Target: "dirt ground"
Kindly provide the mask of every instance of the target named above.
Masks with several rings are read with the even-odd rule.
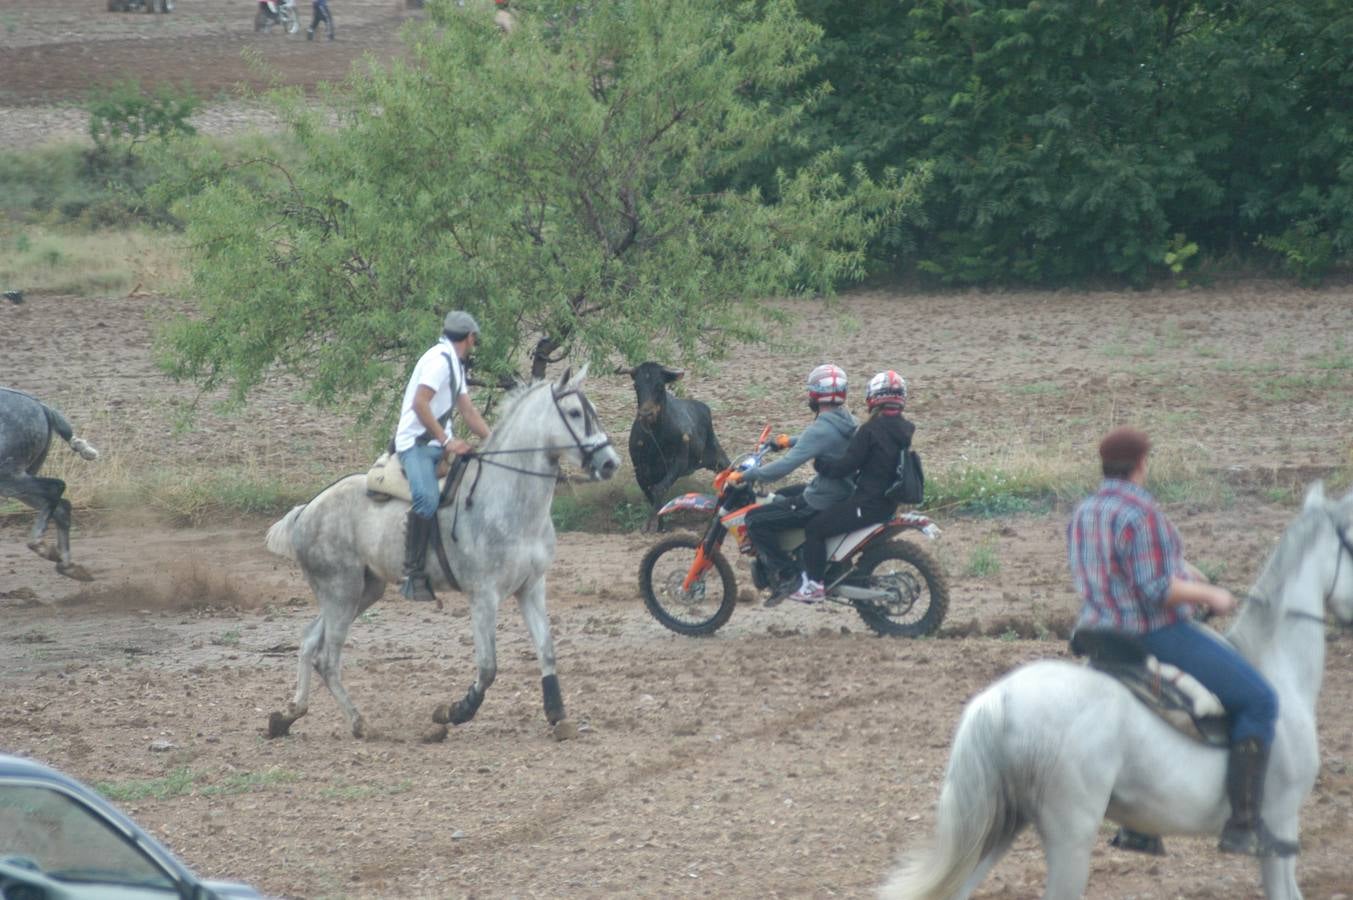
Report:
[[[0,517],[0,749],[33,756],[131,797],[121,804],[198,869],[290,897],[867,897],[900,851],[927,836],[952,732],[964,700],[1022,661],[1065,655],[1063,640],[1021,638],[1074,615],[1063,555],[1064,506],[992,519],[935,514],[945,534],[931,546],[950,572],[952,605],[940,640],[902,641],[874,638],[852,611],[743,603],[716,637],[697,641],[667,633],[641,607],[635,573],[650,536],[562,533],[549,596],[562,688],[579,739],[555,743],[541,711],[538,667],[516,609],[505,606],[499,628],[499,675],[477,718],[437,745],[419,742],[434,705],[460,697],[474,674],[467,613],[454,594],[441,613],[388,596],[355,626],[344,658],[348,687],[378,735],[355,741],[323,687],[289,739],[265,740],[266,713],[283,707],[294,687],[296,642],[315,605],[294,564],[263,550],[267,518],[180,529],[134,509],[80,511],[74,553],[97,580],[72,583],[23,547],[27,516]],[[1193,461],[1225,476],[1224,491],[1177,496],[1168,503],[1192,557],[1237,589],[1252,581],[1309,479],[1353,465],[1353,291],[1251,283],[1143,293],[903,294],[857,291],[834,305],[788,303],[796,322],[765,345],[687,374],[686,392],[710,402],[726,449],[745,449],[765,421],[792,432],[807,421],[797,390],[805,372],[826,357],[846,367],[857,390],[874,370],[896,366],[910,379],[919,446],[933,469],[1089,454],[1098,433],[1120,421],[1150,428],[1163,458]],[[177,428],[177,405],[195,394],[158,374],[150,348],[153,323],[184,304],[157,297],[68,297],[31,292],[23,306],[0,305],[0,384],[31,391],[59,407],[107,457],[171,464],[184,459],[299,476],[350,471],[364,462],[364,443],[280,381],[267,384],[243,410],[228,414],[207,401],[194,429]],[[337,78],[360,52],[391,57],[404,11],[391,2],[333,1],[340,39],[333,44],[252,33],[248,0],[181,0],[170,16],[104,13],[98,0],[12,0],[0,9],[0,147],[79,134],[84,124],[69,104],[88,81],[138,71],[220,92],[250,77],[239,51],[254,46],[286,82]],[[1310,900],[1353,898],[1353,636],[1332,630],[1320,707],[1322,771],[1303,812],[1301,886]],[[1170,838],[1163,860],[1112,851],[1106,826],[1087,895],[1096,898],[1228,900],[1261,896],[1253,863],[1215,854],[1211,840]],[[976,896],[1020,900],[1039,896],[1044,865],[1035,839],[1024,837]],[[604,375],[587,386],[613,436],[623,441],[634,406],[628,378]],[[268,124],[267,113],[217,92],[201,127],[222,132]]]

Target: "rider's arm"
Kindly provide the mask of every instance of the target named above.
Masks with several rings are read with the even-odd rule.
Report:
[[[821,442],[813,440],[812,425],[799,436],[791,440],[791,447],[785,455],[772,462],[764,464],[747,472],[744,477],[749,481],[772,482],[783,478],[805,463],[810,461],[820,449]]]
[[[472,432],[483,440],[487,440],[490,434],[490,429],[470,399],[468,392],[463,392],[456,399],[456,406],[461,415],[463,420]]]
[[[1215,613],[1224,615],[1234,610],[1237,604],[1236,598],[1228,590],[1206,583],[1175,577],[1170,580],[1170,587],[1165,599],[1166,608],[1187,605],[1206,607]]]

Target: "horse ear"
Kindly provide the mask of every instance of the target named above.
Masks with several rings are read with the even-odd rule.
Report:
[[[1324,505],[1326,499],[1324,489],[1324,485],[1322,480],[1315,480],[1308,488],[1303,505],[1304,510],[1314,509]]]
[[[567,385],[571,377],[572,367],[567,367],[556,382],[556,390],[563,390]]]
[[[585,379],[588,373],[590,366],[590,362],[588,363],[584,363],[572,380],[572,385],[575,387],[579,386]]]

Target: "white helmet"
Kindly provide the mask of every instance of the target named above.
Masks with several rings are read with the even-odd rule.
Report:
[[[896,406],[899,410],[905,408],[908,395],[908,387],[905,379],[894,371],[889,370],[877,374],[871,378],[866,391],[866,404],[871,411],[880,406]]]
[[[841,404],[845,403],[848,383],[845,371],[836,365],[828,363],[817,366],[809,375],[807,381],[807,400],[810,407],[816,409],[818,404],[823,402]]]

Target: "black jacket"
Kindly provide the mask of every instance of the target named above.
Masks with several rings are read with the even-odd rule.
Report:
[[[872,417],[855,432],[843,456],[832,459],[818,458],[813,465],[819,473],[829,477],[847,477],[857,472],[855,491],[851,499],[855,503],[890,503],[883,494],[894,482],[901,450],[910,447],[915,425],[904,417],[879,414]]]

